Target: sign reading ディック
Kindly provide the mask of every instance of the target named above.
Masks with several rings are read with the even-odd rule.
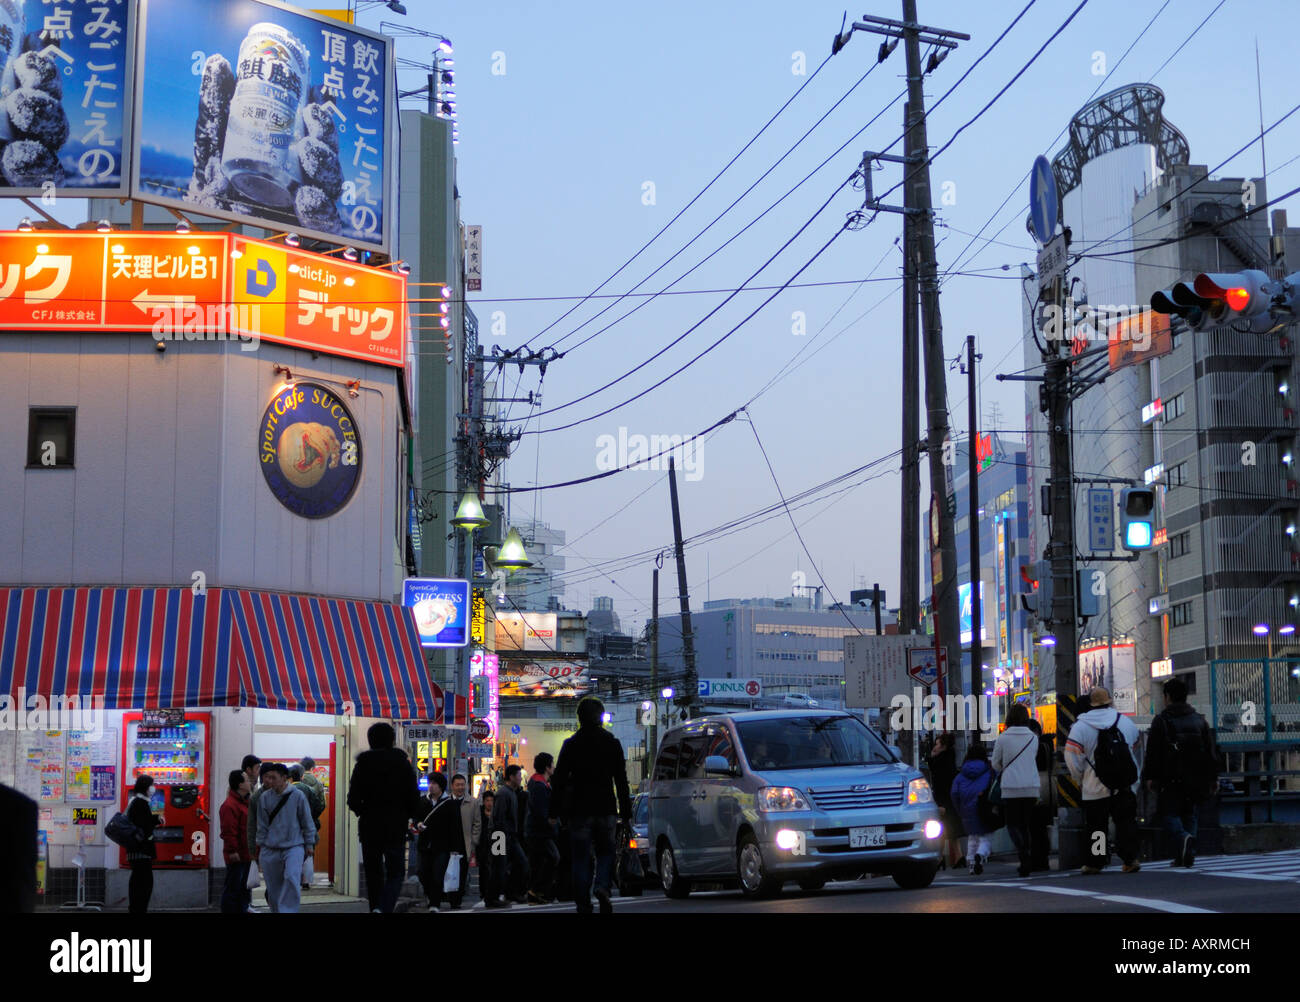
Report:
[[[350,499],[359,481],[361,466],[361,447],[355,423],[349,410],[332,389],[311,382],[300,382],[282,388],[267,406],[259,432],[259,460],[267,484],[280,502],[292,512],[306,518],[325,518],[341,510]]]

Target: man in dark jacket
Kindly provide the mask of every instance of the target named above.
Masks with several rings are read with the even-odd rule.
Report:
[[[1187,686],[1181,679],[1172,678],[1163,687],[1165,709],[1153,720],[1149,735],[1142,777],[1149,789],[1157,794],[1157,812],[1174,843],[1174,865],[1190,867],[1194,864],[1195,842],[1198,830],[1196,805],[1211,795],[1217,782],[1217,757],[1212,736],[1206,720],[1187,703]]]
[[[371,911],[389,913],[394,910],[405,875],[405,841],[408,824],[417,811],[420,798],[415,771],[405,753],[395,747],[396,733],[391,725],[381,722],[371,726],[368,732],[369,750],[359,755],[350,780],[347,805],[359,818],[358,826]]]
[[[528,893],[529,904],[547,904],[551,898],[559,852],[556,842],[556,824],[549,816],[551,793],[549,780],[554,770],[552,754],[543,752],[534,757],[534,773],[528,783],[528,806],[525,821],[525,837],[533,881]]]
[[[492,889],[504,893],[507,899],[516,903],[524,904],[528,877],[528,862],[520,841],[522,823],[518,793],[522,786],[521,766],[511,764],[505,768],[503,785],[497,790],[492,817],[492,831],[490,839],[490,863],[493,870]],[[488,900],[485,907],[500,907],[503,902]]]
[[[16,790],[0,784],[0,888],[0,914],[35,912],[36,893],[38,810],[35,802]]]
[[[612,913],[611,892],[616,844],[616,828],[619,817],[630,830],[632,817],[631,798],[626,774],[625,757],[621,743],[603,727],[604,706],[598,698],[587,696],[578,703],[579,730],[563,743],[552,779],[552,794],[549,816],[568,819],[572,850],[573,894],[578,913],[591,913],[592,851],[596,854],[595,893],[602,914]]]

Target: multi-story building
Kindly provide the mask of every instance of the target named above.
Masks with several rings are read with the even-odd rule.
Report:
[[[552,528],[548,523],[531,520],[516,525],[533,566],[510,575],[505,582],[505,592],[508,597],[504,607],[509,608],[511,601],[521,609],[558,611],[563,608],[565,557],[558,552],[564,546],[566,534],[564,530]]]

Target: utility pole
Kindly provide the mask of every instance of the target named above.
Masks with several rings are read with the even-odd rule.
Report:
[[[982,705],[982,610],[980,544],[980,515],[977,400],[976,359],[983,356],[975,354],[975,340],[973,334],[966,337],[966,373],[968,380],[968,414],[969,430],[968,453],[968,489],[971,599],[970,685],[972,694],[977,697],[977,705]],[[972,741],[975,721],[969,721]]]
[[[936,648],[941,643],[947,648],[947,668],[954,693],[961,691],[958,593],[956,577],[957,562],[953,508],[948,505],[948,461],[952,460],[947,413],[946,374],[929,168],[927,128],[923,86],[925,73],[936,68],[960,40],[969,40],[969,34],[918,24],[915,0],[902,0],[903,21],[865,15],[853,23],[851,31],[836,35],[831,54],[839,53],[854,31],[865,31],[891,39],[880,46],[878,61],[883,61],[900,39],[904,42],[911,130],[911,154],[907,157],[868,153],[863,157],[867,210],[899,212],[916,222],[913,231],[920,302],[930,484],[938,506],[940,573],[935,578]],[[885,206],[871,194],[871,163],[874,159],[904,163],[904,187],[909,203],[902,207]],[[922,41],[934,51],[923,69],[920,48]]]
[[[695,663],[695,655],[690,614],[690,608],[675,468],[675,459],[669,456],[669,482],[681,615],[683,650],[685,668],[684,691],[677,694],[675,702],[686,708],[688,716],[693,716],[698,700],[698,682]]]
[[[650,637],[650,691],[652,711],[650,718],[648,748],[648,761],[652,769],[657,751],[657,728],[659,689],[658,684],[659,628],[659,570],[657,566],[652,573],[652,615]]]
[[[903,250],[902,371],[902,480],[899,633],[911,634],[919,631],[920,486],[919,455],[920,437],[918,403],[920,399],[916,251],[913,216],[905,211],[903,215]],[[904,105],[904,158],[909,164],[914,153],[910,102]],[[912,184],[904,184],[904,208],[912,208]]]

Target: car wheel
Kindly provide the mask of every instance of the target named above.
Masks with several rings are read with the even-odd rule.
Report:
[[[817,877],[800,878],[797,882],[800,889],[807,892],[811,892],[821,890],[826,884],[826,878]]]
[[[892,876],[896,884],[901,888],[911,890],[922,889],[929,886],[933,881],[938,869],[937,864],[918,863],[920,864],[906,864],[893,871]]]
[[[659,863],[659,871],[662,889],[665,895],[670,898],[686,898],[690,892],[690,882],[681,876],[677,870],[674,853],[669,845],[664,845],[660,852]]]
[[[742,893],[745,897],[753,899],[769,897],[779,892],[783,884],[782,880],[767,875],[764,865],[761,850],[756,839],[752,833],[747,833],[740,841],[737,851],[737,870]]]

